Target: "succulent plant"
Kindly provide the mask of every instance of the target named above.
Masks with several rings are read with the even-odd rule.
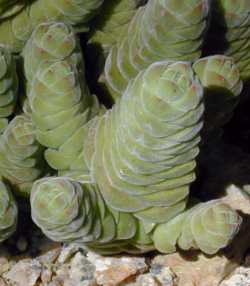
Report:
[[[30,199],[32,207],[32,217],[36,224],[41,227],[45,234],[55,240],[70,241],[76,239],[94,240],[101,235],[100,231],[101,227],[99,214],[97,210],[97,199],[96,194],[91,187],[83,189],[79,183],[63,177],[52,177],[50,178],[44,178],[35,182],[33,186]],[[53,230],[58,228],[58,232]],[[105,208],[104,203],[103,206]]]
[[[0,242],[2,242],[8,238],[15,232],[17,223],[17,219],[18,211],[16,203],[14,198],[12,194],[7,185],[5,185],[1,180],[0,182]]]
[[[43,159],[43,150],[35,138],[35,131],[34,126],[29,117],[23,115],[19,115],[12,119],[3,133],[0,138],[0,173],[1,177],[8,181],[17,195],[28,196],[31,189],[32,183],[42,175],[44,174],[45,165]]]
[[[98,16],[95,21],[93,30],[90,37],[89,43],[100,46],[103,50],[106,55],[111,47],[123,36],[125,31],[126,31],[130,21],[135,14],[138,3],[138,1],[134,0],[111,0],[106,2],[105,2],[102,8],[102,14]]]
[[[238,231],[240,225],[242,220],[240,216],[226,204],[219,200],[214,200],[204,203],[200,203],[189,209],[176,217],[172,220],[164,224],[161,224],[157,226],[153,234],[153,239],[156,247],[159,251],[167,253],[176,251],[177,244],[182,250],[188,250],[192,248],[201,250],[205,253],[210,255],[214,254],[227,245]]]
[[[86,123],[99,112],[99,106],[96,98],[90,94],[84,78],[84,65],[77,38],[69,27],[63,23],[40,24],[34,31],[23,52],[25,71],[29,86],[28,95],[30,114],[36,128],[35,132],[38,141],[44,146],[48,148],[45,152],[45,157],[51,167],[60,171],[60,174],[67,174],[71,176],[85,180],[84,174],[86,169],[82,155],[83,147],[82,143],[86,132]]]
[[[108,205],[119,211],[132,212],[143,221],[156,223],[171,217],[184,210],[189,190],[189,185],[195,178],[194,170],[196,165],[195,159],[199,152],[198,144],[200,140],[199,133],[203,124],[201,120],[204,109],[202,102],[203,88],[196,79],[190,64],[182,62],[159,62],[151,65],[146,71],[139,73],[135,80],[130,82],[128,87],[118,103],[97,122],[95,141],[88,144],[96,146],[91,160],[91,152],[88,147],[84,147],[86,162],[90,162],[94,180],[98,185],[104,198]]]
[[[52,62],[64,60],[70,60],[77,68],[81,73],[80,77],[84,77],[84,64],[78,39],[75,35],[71,26],[66,24],[62,22],[46,22],[38,25],[34,30],[31,36],[25,45],[23,49],[22,54],[24,61],[24,72],[28,83],[32,82],[41,63],[48,62]]]
[[[34,221],[42,230],[47,236],[56,241],[71,242],[79,243],[82,247],[96,251],[103,254],[112,254],[126,251],[133,253],[146,252],[155,249],[165,253],[175,252],[177,244],[182,249],[186,250],[192,248],[199,249],[208,254],[213,254],[223,247],[227,245],[238,230],[241,220],[238,214],[220,200],[216,200],[205,203],[200,203],[177,216],[163,223],[146,224],[131,213],[116,211],[105,204],[97,188],[90,185],[82,185],[67,178],[63,177],[54,177],[41,179],[35,182],[32,189],[31,196],[32,217]]]
[[[219,129],[229,121],[233,113],[234,108],[236,107],[239,100],[239,96],[243,88],[243,84],[240,78],[240,73],[235,63],[233,58],[222,55],[215,55],[199,59],[194,62],[193,66],[192,66],[202,85],[205,89],[204,102],[205,100],[205,113],[203,135],[203,139],[205,143],[209,143],[211,138],[215,136],[215,132],[219,132]]]
[[[34,79],[31,84],[31,88],[28,97],[31,111],[32,120],[36,127],[36,136],[38,141],[44,146],[48,148],[45,152],[45,157],[51,167],[58,170],[62,171],[80,168],[84,170],[84,162],[80,157],[83,148],[82,143],[85,132],[85,125],[92,115],[90,106],[88,102],[88,93],[82,93],[80,81],[76,67],[65,60],[52,63],[47,62],[42,64],[38,70]],[[73,166],[78,163],[80,166]]]
[[[250,4],[245,0],[236,1],[216,0],[212,2],[208,0],[151,0],[147,1],[131,0],[92,0],[0,0],[0,216],[0,242],[8,238],[15,230],[17,221],[17,208],[9,187],[19,196],[30,196],[31,212],[33,220],[50,239],[57,241],[78,243],[84,248],[98,252],[104,255],[124,252],[133,253],[142,253],[155,250],[168,254],[179,249],[199,249],[210,256],[228,245],[237,232],[242,221],[240,215],[221,200],[202,202],[190,195],[190,185],[195,180],[197,159],[202,141],[198,164],[202,167],[208,146],[213,146],[210,141],[230,119],[237,104],[243,87],[242,79],[248,78],[249,70],[248,63]],[[207,54],[203,44],[210,21],[210,11],[224,15],[218,18],[218,32],[224,34],[228,45],[224,55],[216,55],[200,58],[201,54]],[[94,65],[87,61],[89,89],[85,77],[85,65],[79,39],[74,33],[86,31],[92,23],[92,29],[85,39],[91,44],[100,45],[106,58],[105,66],[100,66],[99,59],[104,54],[92,53]],[[95,82],[98,78],[116,102],[107,112],[90,91],[99,89]],[[56,177],[48,177],[48,165],[56,171]],[[22,59],[18,64],[19,87],[15,59],[11,53]],[[89,22],[103,4],[103,9],[93,22]],[[26,95],[26,99],[19,97],[18,92]],[[86,45],[87,50],[93,45]],[[99,70],[95,69],[97,62]]]
[[[198,205],[185,212],[190,183],[195,179],[195,159],[199,151],[197,146],[200,140],[199,133],[202,126],[201,120],[204,109],[202,101],[203,89],[196,77],[189,63],[179,62],[159,62],[153,64],[130,82],[126,91],[113,108],[102,116],[94,118],[89,124],[88,132],[84,144],[84,158],[93,179],[93,185],[82,185],[67,178],[47,178],[37,181],[33,186],[31,196],[32,218],[45,234],[56,241],[73,241],[81,243],[86,247],[104,254],[122,252],[144,252],[155,248],[164,252],[173,252],[177,243],[182,249],[199,248],[208,253],[213,253],[227,244],[236,232],[240,223],[237,213],[218,201]],[[193,219],[197,228],[189,234],[189,229],[193,224]],[[209,227],[203,230],[200,220]],[[213,219],[214,227],[210,225]]]
[[[236,1],[230,0],[217,0],[213,2],[213,12],[214,16],[212,25],[214,26],[211,32],[211,37],[207,40],[215,40],[215,42],[220,43],[221,47],[217,47],[220,49],[227,55],[233,57],[241,73],[242,80],[249,79],[250,75],[250,70],[249,66],[250,62],[249,50],[250,44],[250,35],[249,31],[250,21],[250,2],[247,0],[240,0]]]
[[[126,33],[111,50],[106,60],[104,74],[100,79],[105,85],[114,99],[121,96],[127,87],[129,80],[133,79],[141,70],[146,68],[151,64],[157,61],[167,60],[186,61],[192,61],[198,59],[201,54],[201,48],[206,30],[209,7],[209,0],[190,0],[186,1],[164,0],[157,0],[155,1],[150,1],[144,6],[139,8],[130,23]]]
[[[87,30],[87,23],[95,13],[97,9],[101,6],[104,0],[70,0],[72,1],[64,0],[61,1],[57,0],[37,0],[32,2],[23,9],[18,14],[11,17],[0,23],[0,33],[1,37],[0,43],[6,46],[14,52],[20,52],[31,34],[33,29],[39,24],[43,22],[56,21],[62,21],[74,26],[79,30]]]
[[[6,48],[0,46],[0,132],[1,134],[8,124],[8,117],[13,113],[16,103],[17,94],[18,88],[18,80],[16,72],[16,66],[15,61],[13,57]]]

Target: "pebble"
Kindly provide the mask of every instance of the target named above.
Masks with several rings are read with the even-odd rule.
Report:
[[[148,267],[145,261],[145,258],[141,257],[124,256],[118,257],[104,257],[99,255],[92,252],[87,253],[87,258],[96,268],[95,277],[98,285],[107,286],[114,286],[118,285],[131,277],[136,275],[147,271]]]
[[[172,286],[177,285],[178,281],[177,277],[170,268],[160,264],[155,263],[151,265],[150,272],[162,286]]]
[[[39,278],[42,271],[42,265],[36,260],[27,259],[27,260],[20,261],[13,266],[8,272],[3,275],[4,279],[8,280],[18,286],[34,286]]]
[[[71,258],[74,254],[78,252],[79,248],[77,245],[73,244],[68,244],[70,245],[65,245],[62,249],[60,254],[57,260],[59,264],[60,263],[62,264],[64,263]]]
[[[147,274],[143,274],[137,277],[136,281],[135,286],[159,286],[159,285],[156,280],[152,275],[153,274],[148,273]]]
[[[53,273],[50,269],[45,268],[44,270],[43,268],[41,275],[41,279],[42,283],[46,284],[47,283],[51,282],[52,277]]]
[[[240,267],[235,270],[235,271],[231,276],[230,278],[224,281],[219,285],[221,286],[250,286],[250,268]]]
[[[54,263],[60,254],[61,250],[61,248],[60,247],[56,247],[56,248],[46,252],[41,255],[37,257],[37,261],[38,260],[43,264],[47,265],[48,266]]]
[[[167,255],[159,255],[154,258],[152,262],[152,265],[156,264],[165,267],[172,269],[172,270],[178,278],[178,286],[218,286],[220,282],[234,270],[237,266],[237,264],[222,255],[212,257],[208,257],[200,253],[193,253],[189,252],[189,255],[183,256],[178,253]]]
[[[81,252],[78,252],[72,259],[70,264],[69,277],[72,282],[72,285],[87,286],[91,286],[96,284],[95,281],[95,266],[89,261],[86,258]]]
[[[177,286],[177,278],[175,274],[173,273],[169,267],[166,267],[159,264],[152,264],[149,273],[142,274],[136,277],[136,281],[127,284],[127,283],[122,284],[122,286]]]

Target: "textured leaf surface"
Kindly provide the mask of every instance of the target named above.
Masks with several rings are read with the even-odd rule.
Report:
[[[202,126],[201,119],[203,109],[202,104],[203,89],[197,81],[190,65],[183,62],[159,62],[150,66],[146,71],[142,72],[131,82],[123,96],[115,105],[112,110],[106,113],[98,123],[94,142],[95,150],[92,154],[92,162],[91,169],[94,180],[98,185],[107,204],[118,211],[131,212],[137,217],[148,222],[156,222],[165,221],[185,209],[185,198],[188,193],[188,188],[184,189],[195,177],[194,172],[195,164],[194,160],[198,153],[197,148],[199,133]]]
[[[112,0],[110,1],[106,1],[103,6],[101,13],[97,18],[94,23],[94,27],[90,37],[89,43],[101,46],[103,49],[106,55],[110,49],[118,40],[118,39],[122,37],[128,26],[130,21],[134,15],[136,10],[137,4],[137,0]]]
[[[215,132],[218,132],[220,128],[228,122],[232,116],[235,108],[239,100],[239,96],[243,88],[243,84],[240,78],[240,72],[233,58],[222,55],[215,55],[199,59],[193,63],[193,68],[200,81],[205,89],[205,93],[204,97],[205,101],[205,109],[203,137],[204,142],[208,142],[215,136]]]
[[[106,61],[104,75],[100,80],[103,81],[114,99],[121,96],[128,84],[129,80],[133,79],[141,70],[146,68],[151,64],[157,61],[167,60],[188,61],[196,60],[200,57],[209,8],[209,4],[207,0],[172,1],[166,0],[163,1],[158,0],[154,1],[150,1],[143,7],[139,8],[130,23],[126,33],[111,50]]]
[[[83,158],[83,143],[88,127],[84,125],[99,111],[99,105],[95,97],[90,95],[89,91],[84,78],[84,65],[78,40],[69,26],[63,23],[56,23],[45,23],[38,26],[27,43],[23,51],[24,59],[25,74],[28,81],[28,95],[31,117],[36,129],[36,136],[38,141],[48,149],[45,152],[45,157],[51,167],[60,171],[60,174],[66,175],[82,181],[90,181],[87,169]]]
[[[17,13],[27,4],[27,0],[1,0],[0,3],[0,18],[1,20],[16,14]]]
[[[14,111],[16,104],[18,88],[18,80],[16,70],[16,65],[15,61],[13,57],[6,48],[0,46],[0,132],[1,134],[8,124],[8,118]]]
[[[224,0],[217,0],[219,13],[221,13],[224,18],[224,22],[220,23],[222,27],[226,27],[226,33],[225,37],[227,41],[227,47],[225,54],[229,56],[233,57],[240,71],[242,79],[248,79],[250,76],[250,71],[249,67],[250,59],[249,55],[250,43],[250,36],[249,32],[250,20],[250,2],[247,0],[232,1]]]
[[[157,249],[162,252],[169,253],[176,251],[177,244],[182,249],[187,250],[191,248],[200,249],[205,253],[211,255],[216,253],[220,249],[228,245],[228,244],[238,231],[241,221],[240,216],[226,204],[219,200],[214,200],[204,203],[200,203],[191,208],[179,215],[169,222],[165,224],[161,224],[157,226],[154,232],[153,237],[154,242]]]
[[[42,22],[59,21],[68,23],[74,26],[81,25],[81,30],[86,30],[88,26],[87,23],[92,17],[103,2],[103,0],[70,0],[72,1],[64,0],[36,0],[28,5],[17,14],[1,23],[0,24],[0,32],[1,38],[0,43],[5,45],[14,52],[20,52],[31,34],[33,29]]]
[[[18,211],[16,203],[12,194],[8,187],[1,181],[0,182],[0,242],[2,242],[8,238],[15,232],[17,223],[17,219]]]
[[[3,178],[9,181],[9,182],[18,195],[27,196],[30,192],[32,183],[37,179],[44,174],[45,163],[43,159],[43,150],[40,144],[36,141],[35,132],[35,128],[29,117],[22,115],[18,115],[10,122],[3,133],[0,138],[0,173]]]

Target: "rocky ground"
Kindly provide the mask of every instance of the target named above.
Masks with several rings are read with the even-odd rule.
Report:
[[[73,245],[63,246],[51,242],[45,241],[43,243],[47,250],[44,249],[42,254],[35,258],[25,257],[21,257],[9,258],[5,255],[0,257],[0,285],[37,286],[93,286],[97,285],[110,286],[120,285],[123,286],[198,286],[246,286],[250,285],[250,257],[246,257],[244,263],[239,266],[223,255],[208,258],[200,254],[186,257],[179,254],[163,255],[156,255],[152,257],[135,257],[131,256],[109,257],[103,257],[91,252],[85,253]]]

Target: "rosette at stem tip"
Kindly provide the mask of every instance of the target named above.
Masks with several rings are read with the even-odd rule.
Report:
[[[61,22],[46,22],[42,23],[35,27],[29,39],[26,43],[22,52],[22,55],[24,59],[24,68],[25,76],[28,82],[32,81],[40,64],[46,61],[55,61],[69,59],[76,64],[78,68],[84,71],[84,63],[81,51],[78,37],[75,34],[71,26],[65,23]]]
[[[37,1],[32,1],[23,9],[18,13],[13,16],[8,18],[0,23],[0,43],[5,45],[13,52],[17,53],[21,51],[25,43],[31,35],[33,29],[42,22],[57,21],[61,21],[73,26],[78,31],[88,31],[88,23],[101,6],[104,0],[54,0],[35,0]]]
[[[70,242],[85,242],[94,241],[103,236],[102,230],[101,219],[99,211],[99,207],[104,211],[105,207],[103,201],[99,202],[100,206],[97,205],[97,194],[93,189],[91,185],[83,185],[66,177],[51,177],[38,180],[33,185],[30,198],[32,219],[50,239],[57,241]],[[105,212],[102,217],[106,216]],[[112,219],[108,221],[112,223]],[[115,232],[113,228],[112,233]],[[111,223],[110,228],[113,226]],[[106,235],[111,235],[110,233]]]
[[[114,253],[121,252],[118,246],[126,244],[128,240],[134,236],[136,231],[136,226],[135,219],[129,214],[123,214],[117,213],[113,215],[110,210],[105,204],[97,188],[93,185],[83,185],[66,177],[52,177],[41,179],[34,183],[30,198],[32,219],[42,230],[49,238],[55,241],[79,243],[83,248],[100,248],[99,252]]]
[[[18,79],[16,69],[16,63],[14,57],[10,53],[6,47],[0,46],[0,133],[2,133],[6,127],[8,123],[8,118],[14,111],[16,104],[18,88]]]
[[[67,61],[75,70],[77,80],[75,80],[80,87],[84,98],[91,107],[93,113],[98,111],[99,107],[99,104],[95,95],[90,95],[85,79],[85,73],[84,60],[80,46],[79,39],[70,25],[62,22],[47,22],[39,25],[35,28],[30,38],[27,42],[22,52],[24,63],[24,72],[28,83],[27,94],[30,94],[30,87],[40,65],[46,62],[50,62],[52,64],[57,61]]]
[[[193,61],[199,58],[201,54],[201,50],[206,30],[210,4],[210,0],[191,0],[185,1],[165,0],[150,1],[144,6],[139,8],[130,22],[125,35],[119,39],[116,45],[110,51],[105,63],[104,73],[100,78],[100,83],[104,84],[105,88],[109,91],[110,95],[115,99],[121,96],[125,90],[130,80],[134,78],[139,72],[155,62],[164,60],[187,61]]]
[[[208,202],[198,204],[185,211],[167,223],[157,225],[153,234],[153,239],[156,249],[162,252],[168,253],[175,252],[177,246],[181,249],[185,250],[194,249],[198,249],[207,254],[212,255],[228,245],[237,233],[241,225],[242,219],[236,211],[231,208],[221,200],[213,200]]]
[[[1,180],[0,182],[0,243],[7,239],[15,232],[17,223],[18,215],[18,210],[17,205],[13,196],[7,185],[5,185]]]
[[[32,183],[44,174],[46,165],[43,156],[43,149],[36,139],[35,136],[35,128],[29,117],[23,115],[19,115],[12,119],[1,136],[0,139],[0,174],[3,179],[7,180],[17,195],[24,196],[29,196]]]
[[[98,186],[108,206],[118,211],[132,213],[136,217],[146,223],[158,223],[169,220],[185,209],[190,183],[195,180],[195,170],[196,164],[195,160],[199,152],[198,144],[200,140],[199,134],[203,125],[202,118],[204,109],[203,102],[203,89],[200,83],[196,78],[190,64],[186,62],[165,62],[154,63],[141,73],[132,81],[119,101],[113,106],[112,110],[108,112],[98,120],[91,129],[92,134],[90,142],[94,148],[84,148],[84,157],[89,164],[93,180]]]
[[[171,219],[159,224],[153,223],[147,223],[126,212],[120,212],[115,210],[105,203],[98,189],[93,185],[83,185],[66,177],[48,177],[36,181],[33,185],[30,198],[32,219],[39,226],[46,236],[55,241],[76,243],[83,248],[94,251],[103,255],[107,255],[125,252],[136,254],[151,251],[155,249],[164,253],[170,253],[176,251],[177,246],[184,250],[187,250],[192,248],[199,249],[207,254],[214,254],[221,249],[228,245],[239,229],[241,222],[241,217],[227,205],[220,200],[215,200],[204,203],[199,203]]]
[[[204,102],[205,100],[205,110],[203,136],[203,143],[205,144],[215,137],[215,132],[219,132],[220,128],[228,122],[233,114],[233,112],[239,101],[239,96],[243,88],[243,83],[240,77],[240,72],[232,57],[221,55],[215,55],[202,58],[194,62],[193,69],[205,89]]]

